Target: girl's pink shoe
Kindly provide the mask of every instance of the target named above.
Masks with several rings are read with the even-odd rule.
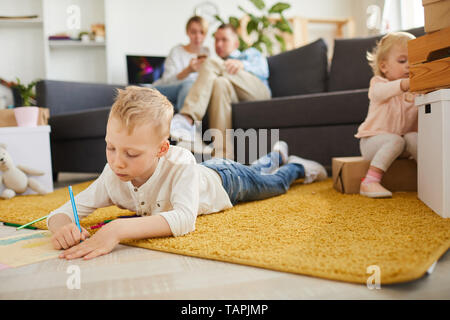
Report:
[[[392,197],[392,193],[381,185],[380,183],[376,182],[366,183],[362,182],[360,188],[360,194],[367,197],[374,198],[388,198]]]

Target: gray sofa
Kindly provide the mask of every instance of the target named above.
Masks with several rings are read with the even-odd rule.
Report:
[[[367,51],[372,49],[380,36],[374,37],[335,40],[334,51],[330,66],[328,65],[327,48],[324,41],[320,39],[303,47],[273,56],[268,59],[270,72],[269,82],[272,92],[272,99],[232,104],[233,128],[250,129],[268,129],[270,138],[270,130],[279,129],[280,139],[287,141],[290,147],[290,153],[318,161],[330,171],[332,157],[360,155],[358,141],[354,136],[360,123],[365,119],[368,107],[368,85],[372,74],[365,57]],[[104,138],[108,113],[113,102],[116,88],[123,88],[123,85],[98,84],[48,80],[43,80],[37,83],[37,105],[50,108],[51,146],[54,177],[56,180],[58,172],[101,172],[106,162]],[[424,34],[423,27],[408,31],[418,36]],[[252,157],[247,154],[242,162],[249,163]],[[267,143],[268,150],[274,142],[269,139]],[[207,117],[202,128],[207,129]]]
[[[270,138],[270,130],[278,129],[280,139],[287,141],[290,147],[290,153],[318,161],[324,165],[330,174],[332,157],[352,156],[360,155],[359,140],[354,137],[358,127],[364,120],[367,114],[369,102],[368,97],[368,86],[373,73],[366,60],[366,52],[371,51],[381,36],[362,38],[336,39],[330,66],[328,66],[326,45],[321,39],[302,47],[268,58],[270,74],[269,81],[273,99],[238,103],[232,105],[233,128],[251,129],[268,129]],[[417,37],[424,34],[423,28],[406,30]],[[244,163],[251,163],[251,156],[246,154]],[[270,144],[275,143],[268,138],[266,149],[270,149]]]
[[[52,166],[55,182],[59,172],[83,172],[94,173],[101,172],[106,162],[105,149],[105,137],[107,117],[114,100],[116,88],[123,88],[125,86],[101,84],[46,80],[42,80],[37,83],[36,90],[37,105],[49,108],[50,112],[49,124],[51,128],[50,138],[51,142]]]

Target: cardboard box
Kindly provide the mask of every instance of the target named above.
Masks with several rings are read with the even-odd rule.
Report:
[[[341,157],[341,158],[332,158],[332,170],[333,186],[337,191],[348,194],[359,194],[360,186],[362,180],[366,175],[370,165],[370,161],[365,160],[361,157]],[[393,192],[404,191],[417,191],[417,165],[414,159],[396,159],[384,175],[381,183],[384,187]]]
[[[17,123],[15,118],[14,111],[13,109],[2,109],[4,110],[0,110],[0,127],[12,127],[17,126]],[[38,125],[46,125],[48,124],[49,114],[49,109],[47,108],[39,108]]]
[[[450,0],[421,0],[424,8],[424,22],[425,20],[424,27],[426,33],[431,32],[443,29],[450,26]]]
[[[415,103],[418,108],[418,196],[425,204],[442,217],[450,218],[450,89],[442,89],[427,94],[416,97]]]
[[[361,157],[343,157],[341,158],[332,158],[332,169],[333,187],[338,191],[343,193],[352,194],[359,193],[360,186],[361,180],[366,174],[369,167],[370,161],[365,160]]]

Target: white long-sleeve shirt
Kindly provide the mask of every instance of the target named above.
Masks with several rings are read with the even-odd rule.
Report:
[[[186,68],[189,64],[192,58],[196,58],[197,54],[189,52],[185,50],[183,45],[180,44],[171,49],[164,63],[164,71],[162,77],[153,83],[153,85],[160,85],[173,84],[179,81],[177,78],[177,75]],[[188,75],[187,79],[195,80],[198,75],[197,71]],[[200,53],[209,56],[209,50],[207,47],[203,47]]]
[[[134,187],[130,181],[124,182],[117,177],[107,164],[99,177],[86,189],[78,194],[75,198],[78,214],[80,219],[90,214],[98,208],[114,205],[132,211],[141,216],[160,215],[166,219],[174,236],[184,235],[195,230],[195,222],[198,215],[216,212],[232,207],[229,197],[222,185],[220,176],[213,170],[196,163],[194,156],[186,149],[174,146],[170,146],[168,153],[160,159],[153,175],[139,188]],[[70,201],[50,213],[47,222],[54,214],[63,213],[68,215],[73,222],[74,220]]]

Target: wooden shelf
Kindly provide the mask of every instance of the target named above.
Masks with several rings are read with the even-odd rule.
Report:
[[[28,0],[0,1],[0,31],[3,47],[12,52],[0,64],[0,69],[4,78],[11,79],[18,77],[25,82],[29,82],[37,78],[41,79],[68,80],[83,82],[107,82],[107,69],[106,56],[108,47],[105,42],[84,42],[73,40],[50,40],[48,36],[69,32],[66,19],[68,2],[59,0]],[[104,23],[105,17],[105,0],[91,0],[89,1],[69,1],[78,4],[86,31],[93,24]],[[24,65],[22,60],[30,60],[31,56],[34,63]],[[24,46],[33,50],[23,50]]]
[[[42,26],[43,22],[41,18],[35,18],[33,19],[0,19],[0,26],[7,27],[29,27],[33,26],[39,27],[37,26]]]
[[[75,40],[49,40],[49,46],[52,48],[60,48],[87,47],[105,47],[105,42],[97,42],[93,41],[89,42],[83,42]]]

